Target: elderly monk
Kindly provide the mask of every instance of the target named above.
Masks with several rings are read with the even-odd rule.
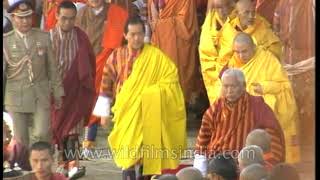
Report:
[[[194,162],[194,166],[200,169],[206,175],[206,159],[211,157],[219,153],[234,151],[240,151],[245,145],[245,141],[248,134],[255,129],[266,129],[271,132],[272,142],[271,150],[275,158],[281,161],[284,161],[285,155],[284,139],[281,127],[280,126],[275,115],[270,108],[264,101],[262,97],[250,95],[246,90],[246,83],[244,73],[237,69],[227,69],[222,76],[222,93],[220,98],[214,103],[210,107],[206,112],[203,117],[196,143],[196,153]]]
[[[107,3],[103,0],[88,0],[88,4],[80,10],[77,16],[76,21],[76,25],[80,27],[88,36],[93,49],[96,56],[96,77],[95,79],[96,99],[98,98],[103,71],[103,68],[105,64],[107,59],[113,50],[121,45],[123,40],[123,29],[126,21],[129,15],[128,11],[129,10],[125,9],[126,5],[122,5],[121,2]],[[83,144],[85,150],[90,149],[94,147],[94,143],[97,133],[97,127],[100,119],[94,116],[91,116],[87,125],[85,136]]]
[[[125,35],[128,45],[117,49],[111,54],[106,63],[104,71],[100,94],[93,113],[98,116],[102,117],[101,121],[102,125],[106,125],[107,119],[110,115],[110,104],[114,102],[112,109],[114,126],[108,138],[109,146],[114,153],[113,158],[117,166],[123,168],[123,179],[135,179],[135,166],[143,165],[143,170],[139,171],[146,175],[161,174],[161,169],[175,169],[179,164],[180,153],[183,151],[186,142],[186,118],[183,93],[179,84],[177,68],[171,59],[156,47],[144,43],[144,22],[140,19],[136,17],[129,19],[125,27]]]
[[[202,74],[210,103],[211,104],[213,103],[211,95],[213,94],[214,89],[212,89],[214,83],[218,80],[218,76],[222,68],[226,63],[224,62],[220,62],[221,58],[218,58],[219,46],[219,39],[221,35],[222,29],[225,23],[236,16],[234,7],[235,3],[234,0],[209,0],[210,4],[214,9],[208,11],[205,21],[202,27],[200,38],[199,50],[201,69]]]
[[[63,80],[64,89],[66,95],[63,100],[61,109],[58,110],[52,109],[52,119],[51,124],[53,135],[54,144],[58,144],[58,148],[60,151],[60,169],[65,169],[69,171],[69,178],[75,175],[73,171],[80,175],[84,175],[84,168],[79,166],[79,156],[69,157],[63,152],[72,152],[76,155],[78,150],[80,152],[79,137],[85,121],[90,117],[94,105],[95,91],[95,56],[91,45],[87,35],[79,28],[75,26],[75,22],[77,11],[76,7],[73,2],[67,0],[62,2],[58,5],[57,14],[57,19],[58,21],[55,28],[50,30],[50,34],[52,39],[53,48],[55,52],[57,62],[60,75]]]
[[[274,21],[274,29],[278,34],[284,45],[284,55],[282,60],[285,64],[284,67],[288,72],[290,80],[291,80],[299,111],[300,119],[299,128],[302,150],[305,156],[304,160],[309,159],[314,160],[313,156],[314,152],[315,139],[313,138],[315,134],[315,65],[315,7],[314,0],[298,1],[300,0],[280,0],[275,12]]]
[[[198,96],[200,83],[201,83],[199,76],[200,76],[198,60],[196,58],[196,54],[198,38],[198,26],[196,10],[196,4],[195,0],[148,0],[148,6],[149,20],[151,21],[152,35],[151,43],[158,47],[173,60],[178,68],[179,80],[183,90],[185,99],[187,103],[192,103],[193,99]]]
[[[243,169],[240,174],[240,180],[264,180],[268,179],[268,173],[264,167],[260,164],[252,164]]]
[[[255,11],[254,3],[251,2],[251,0],[239,0],[236,5],[237,17],[231,21],[228,25],[225,26],[222,32],[220,43],[221,48],[219,52],[219,56],[223,59],[226,55],[230,55],[227,53],[232,53],[232,43],[234,38],[238,32],[244,32],[252,36],[256,45],[261,46],[265,49],[271,51],[279,60],[281,57],[282,49],[282,45],[280,40],[271,29],[271,24],[266,20],[258,14]]]
[[[262,129],[255,129],[249,133],[246,139],[246,146],[255,145],[259,146],[263,151],[263,156],[265,163],[266,168],[269,170],[276,164],[280,162],[275,159],[274,159],[271,150],[271,137],[268,133],[268,132]]]
[[[247,82],[248,83],[247,90],[250,94],[262,96],[265,102],[268,104],[275,114],[285,134],[286,150],[286,162],[295,163],[300,160],[300,153],[297,136],[297,128],[298,116],[297,107],[291,85],[286,72],[282,67],[279,61],[272,53],[261,48],[255,45],[251,36],[245,33],[239,33],[235,38],[233,44],[233,55],[224,69],[229,67],[232,68],[240,68],[246,76]],[[215,95],[218,96],[219,92]],[[219,90],[221,87],[217,87]]]

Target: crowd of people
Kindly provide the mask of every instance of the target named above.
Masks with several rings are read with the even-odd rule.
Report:
[[[22,170],[34,172],[33,179],[43,180],[56,179],[76,179],[85,175],[86,168],[80,164],[80,151],[86,158],[95,148],[98,126],[108,127],[112,123],[112,129],[107,138],[108,147],[112,152],[113,161],[121,169],[123,180],[148,179],[179,179],[183,180],[212,179],[241,180],[280,179],[290,176],[292,180],[300,178],[294,166],[302,161],[301,152],[314,144],[314,31],[314,1],[284,0],[273,1],[253,0],[39,0],[3,0],[3,57],[4,117],[11,120],[9,128],[4,120],[4,160],[10,164],[5,171],[18,165]],[[193,113],[202,121],[193,120],[200,126],[194,148],[193,167],[181,168],[180,159],[187,147],[187,128]],[[58,155],[56,172],[51,171],[55,149]],[[170,175],[165,170],[173,170]],[[67,156],[72,151],[74,156]],[[83,130],[84,137],[80,139]]]

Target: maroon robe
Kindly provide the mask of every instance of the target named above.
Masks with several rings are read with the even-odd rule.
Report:
[[[83,119],[87,120],[90,116],[94,105],[95,89],[95,55],[87,35],[79,28],[75,27],[77,33],[78,43],[78,51],[76,56],[72,63],[71,67],[65,76],[63,80],[65,95],[63,99],[62,105],[60,109],[55,109],[55,107],[52,107],[52,115],[51,126],[53,134],[53,139],[54,143],[59,143],[63,138],[67,136],[70,131]]]

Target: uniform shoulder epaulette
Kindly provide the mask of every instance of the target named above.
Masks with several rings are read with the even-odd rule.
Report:
[[[6,33],[3,34],[3,37],[7,37],[14,34],[14,33],[13,29],[12,31],[10,31]]]
[[[32,30],[39,33],[47,34],[49,33],[38,28],[32,28]]]

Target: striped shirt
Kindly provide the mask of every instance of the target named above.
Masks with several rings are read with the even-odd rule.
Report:
[[[258,128],[260,129],[264,129],[272,136],[271,145],[271,152],[273,153],[275,160],[279,161],[279,162],[284,160],[284,150],[283,133],[281,129],[276,128],[274,129],[269,127],[279,127],[272,125],[268,125],[268,121],[271,124],[278,124],[278,122],[270,122],[271,121],[278,121],[274,118],[265,120],[256,120],[256,111],[253,111],[251,99],[252,96],[246,93],[234,104],[229,103],[223,98],[221,98],[214,103],[205,113],[203,117],[196,144],[196,153],[204,154],[210,157],[219,153],[226,152],[233,153],[239,153],[241,149],[245,146],[245,142],[248,134],[253,130]],[[265,113],[263,110],[267,109],[268,115],[273,112],[270,108],[263,108],[263,106],[257,104],[257,106],[262,106],[261,113]],[[267,115],[266,118],[271,117]],[[267,106],[265,103],[262,105]],[[274,117],[273,113],[271,118]]]
[[[113,51],[113,52],[109,57],[105,65],[103,72],[102,81],[100,89],[100,95],[115,98],[115,96],[120,90],[125,80],[127,80],[130,74],[131,74],[133,63],[140,53],[140,51],[135,51],[131,50],[126,46],[117,49]]]

